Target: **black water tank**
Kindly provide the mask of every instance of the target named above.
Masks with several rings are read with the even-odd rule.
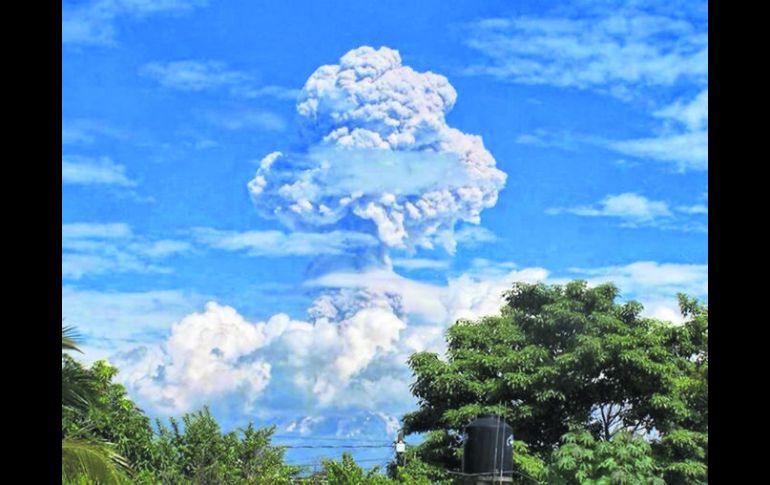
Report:
[[[513,430],[501,417],[491,414],[483,414],[465,428],[464,435],[463,466],[463,473],[472,474],[482,474],[512,476],[513,462]]]

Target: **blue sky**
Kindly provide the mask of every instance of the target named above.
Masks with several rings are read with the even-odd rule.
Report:
[[[413,408],[405,358],[415,350],[442,350],[442,331],[454,320],[496,312],[502,291],[516,280],[558,282],[573,278],[617,282],[624,297],[642,300],[649,315],[677,321],[675,292],[683,291],[708,301],[708,72],[707,7],[705,2],[453,2],[300,2],[98,0],[63,3],[62,72],[62,274],[64,318],[84,333],[88,359],[107,358],[121,367],[120,377],[136,400],[154,416],[176,415],[208,404],[225,425],[276,424],[284,439],[392,439],[400,415]],[[289,455],[299,463],[317,455],[292,450]],[[357,454],[376,461],[386,450]]]

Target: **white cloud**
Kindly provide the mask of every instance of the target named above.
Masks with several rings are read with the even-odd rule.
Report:
[[[73,223],[69,224],[62,224],[62,236],[63,240],[68,240],[84,238],[120,238],[132,236],[132,231],[129,225],[122,223],[108,223],[104,224],[96,223]]]
[[[134,235],[128,224],[120,223],[97,224],[91,223],[74,223],[70,224],[62,224],[62,278],[79,279],[83,277],[112,273],[169,273],[172,269],[155,264],[156,260],[192,250],[191,244],[183,241],[169,240],[152,240]]]
[[[306,416],[298,421],[292,421],[283,429],[287,432],[297,432],[301,436],[306,436],[310,434],[314,426],[324,422],[327,418],[319,416]]]
[[[139,292],[101,291],[83,289],[65,285],[62,289],[62,316],[66,325],[74,325],[85,338],[85,347],[104,349],[126,349],[127,345],[134,346],[138,343],[148,343],[157,341],[158,337],[166,334],[173,324],[202,304],[201,297],[178,289]],[[85,358],[92,358],[91,350],[84,353]]]
[[[708,169],[708,130],[671,134],[665,134],[655,137],[609,142],[607,146],[623,154],[642,158],[657,160],[674,164],[680,172],[692,170],[699,171],[704,171]]]
[[[643,196],[633,193],[624,193],[616,195],[609,195],[596,205],[592,206],[582,206],[571,208],[564,208],[550,209],[547,213],[556,214],[564,212],[572,213],[580,216],[599,217],[613,217],[620,218],[631,223],[651,223],[657,219],[671,217],[671,212],[665,202],[650,200]]]
[[[284,119],[278,115],[269,111],[259,110],[248,110],[244,109],[227,112],[212,112],[207,114],[207,118],[209,122],[224,129],[233,131],[237,130],[258,128],[256,129],[279,132],[286,130],[286,123]]]
[[[267,85],[259,87],[245,86],[240,86],[233,88],[232,93],[237,96],[247,99],[270,97],[283,100],[296,100],[300,94],[301,90],[282,86],[272,85]]]
[[[338,64],[319,67],[307,80],[297,107],[310,146],[304,154],[271,153],[264,158],[248,188],[262,216],[278,219],[295,229],[324,226],[339,223],[344,219],[350,227],[365,228],[387,247],[414,248],[419,246],[430,249],[438,244],[453,253],[455,245],[454,226],[459,220],[478,225],[481,211],[495,204],[507,176],[495,167],[495,161],[485,148],[480,137],[463,133],[447,125],[444,116],[454,105],[457,94],[444,77],[430,72],[420,73],[402,65],[399,52],[386,48],[361,47],[345,54]]]
[[[393,266],[403,268],[408,270],[429,269],[445,269],[449,267],[451,261],[445,260],[441,260],[418,258],[413,258],[409,259],[405,258],[397,258],[392,260]]]
[[[140,75],[153,79],[168,88],[183,91],[197,92],[201,91],[223,89],[227,88],[232,96],[245,99],[252,99],[268,97],[283,100],[296,100],[301,90],[275,85],[257,86],[253,75],[230,68],[226,63],[220,61],[187,59],[167,62],[151,62],[141,67],[139,71]]]
[[[426,284],[405,278],[389,270],[374,270],[363,273],[334,273],[308,283],[312,286],[329,289],[308,309],[309,321],[295,320],[281,313],[252,324],[231,308],[209,302],[204,311],[180,319],[163,345],[127,354],[120,363],[122,381],[139,396],[142,405],[175,413],[207,403],[235,402],[241,413],[252,415],[259,408],[280,403],[275,412],[290,414],[309,407],[321,410],[337,409],[366,410],[396,414],[409,410],[413,399],[408,391],[409,371],[404,362],[414,351],[445,351],[444,331],[457,319],[474,319],[486,315],[498,314],[504,302],[503,294],[515,281],[557,283],[576,277],[585,278],[593,285],[609,280],[618,284],[624,299],[637,298],[646,306],[645,315],[680,321],[674,295],[680,291],[699,297],[707,295],[707,266],[645,262],[590,269],[573,268],[559,278],[542,268],[518,268],[514,263],[477,261],[473,270],[448,280],[445,285]],[[304,422],[307,429],[315,428],[322,420]],[[494,273],[485,270],[491,266],[507,270]],[[291,431],[302,427],[300,421],[294,420]]]
[[[62,159],[62,184],[69,184],[91,185],[92,184],[111,185],[129,187],[137,186],[136,182],[128,178],[125,173],[125,166],[114,163],[109,157],[103,157],[96,159],[78,156],[70,156]]]
[[[680,206],[676,207],[676,210],[684,213],[691,214],[703,214],[708,215],[708,207],[703,204],[694,204],[696,205],[684,206]]]
[[[396,274],[389,263],[389,248],[443,247],[451,252],[455,243],[478,244],[495,240],[494,234],[478,226],[481,210],[493,206],[506,178],[479,138],[447,126],[444,115],[453,107],[457,94],[442,75],[416,72],[402,64],[398,53],[390,49],[358,48],[346,54],[338,64],[320,67],[307,81],[297,106],[309,145],[300,153],[272,153],[264,158],[248,189],[261,213],[284,222],[291,231],[221,231],[202,227],[192,232],[198,242],[223,249],[258,255],[313,254],[319,257],[307,270],[315,277],[306,285],[324,293],[314,301],[304,321],[282,314],[251,323],[233,308],[210,301],[201,312],[176,315],[171,329],[167,320],[143,331],[163,330],[166,338],[161,343],[128,350],[115,357],[125,386],[149,409],[178,413],[206,404],[235,405],[239,413],[252,415],[271,405],[282,413],[303,409],[363,409],[386,413],[378,419],[393,428],[392,416],[413,405],[408,389],[409,375],[405,360],[415,350],[444,351],[444,330],[456,320],[499,313],[505,292],[514,281],[555,281],[547,269],[477,260],[468,272],[450,278],[442,285],[415,281]],[[134,237],[129,227],[68,227],[71,236],[62,247],[78,256],[112,256],[124,253],[143,263],[185,250],[181,242]],[[649,297],[659,314],[670,308],[661,289],[685,288],[692,277],[677,277],[677,269],[641,265],[582,271],[594,280],[616,275],[624,278],[622,289]],[[660,208],[654,201],[608,200],[597,210],[637,220],[660,217]],[[396,267],[436,266],[435,260],[395,259]],[[215,89],[194,75],[186,84],[201,89]],[[361,423],[337,429],[344,435],[355,433]],[[363,264],[375,253],[383,264]],[[322,422],[304,421],[306,429]],[[344,264],[337,264],[341,252],[347,257]],[[221,79],[218,87],[234,87]],[[302,429],[302,421],[295,421],[293,429]]]
[[[318,406],[324,406],[349,399],[339,394],[361,370],[365,368],[377,357],[390,353],[406,325],[399,315],[398,300],[383,294],[373,294],[360,291],[343,291],[320,297],[309,311],[312,320],[308,322],[291,320],[286,314],[278,314],[263,322],[249,323],[232,308],[211,302],[207,304],[204,312],[189,315],[174,325],[170,336],[161,347],[150,348],[139,355],[126,355],[121,366],[121,378],[142,400],[159,409],[170,412],[180,412],[237,395],[243,405],[242,412],[248,412],[268,384],[273,373],[283,373],[287,380],[281,382],[280,386],[291,388],[304,398],[312,396]]]
[[[171,334],[161,348],[149,348],[121,373],[121,378],[128,383],[139,396],[154,403],[159,410],[178,413],[193,410],[211,401],[238,394],[245,412],[270,381],[271,365],[263,360],[249,358],[254,351],[265,345],[267,338],[263,325],[248,323],[233,308],[212,303],[207,304],[203,313],[193,313],[172,326]]]
[[[682,322],[675,294],[680,292],[705,300],[708,295],[708,265],[661,263],[650,261],[643,261],[621,266],[612,266],[589,269],[574,268],[570,270],[575,276],[585,278],[593,284],[609,281],[614,282],[624,293],[623,297],[637,299],[645,305],[645,315],[674,322]]]
[[[229,70],[225,64],[221,62],[208,60],[183,60],[164,63],[158,62],[152,62],[145,65],[140,69],[140,74],[154,79],[166,87],[186,91],[198,91],[225,86],[239,85],[248,79],[246,75],[237,71]]]
[[[657,136],[645,138],[605,142],[606,146],[621,153],[639,158],[656,160],[674,164],[680,172],[692,170],[701,171],[708,169],[708,88],[704,88],[693,98],[685,101],[681,99],[672,104],[655,111],[652,116],[666,120],[666,124],[675,126],[666,126]]]
[[[539,128],[529,133],[525,133],[518,135],[515,139],[515,143],[537,147],[557,148],[563,150],[570,151],[574,151],[578,148],[579,144],[593,142],[593,137],[577,134],[567,130],[552,131]]]
[[[691,91],[696,88],[698,93],[694,98],[682,99],[656,110],[651,114],[675,125],[653,136],[617,141],[599,141],[602,145],[625,155],[671,163],[680,171],[708,169],[708,43],[707,24],[696,17],[691,20],[639,10],[639,6],[621,6],[602,8],[592,4],[579,18],[571,16],[501,18],[478,21],[469,26],[467,44],[482,53],[482,62],[467,69],[467,74],[484,74],[519,83],[548,85],[592,90],[628,100],[642,96],[654,99],[647,90],[663,90],[684,85]],[[580,141],[592,142],[589,138],[570,140],[563,136],[551,137],[542,132],[519,135],[517,143],[571,149]]]
[[[597,14],[586,12],[582,18],[564,17],[527,17],[487,19],[470,25],[466,43],[483,55],[482,62],[467,69],[468,74],[484,74],[511,81],[529,84],[545,84],[563,87],[589,88],[627,98],[637,86],[670,86],[680,80],[692,82],[704,82],[708,72],[708,41],[706,28],[684,20],[638,12],[628,12],[619,10]]]
[[[540,146],[547,146],[544,140],[538,136],[533,134],[521,134],[515,138],[515,143],[527,145]]]
[[[650,200],[643,196],[631,192],[617,195],[609,195],[597,204],[586,206],[580,206],[569,208],[554,208],[546,210],[547,214],[556,215],[564,213],[569,213],[586,217],[612,217],[622,220],[621,227],[637,228],[642,227],[652,227],[663,230],[671,230],[683,232],[697,232],[708,233],[708,226],[696,215],[709,214],[706,206],[702,204],[676,206],[672,211],[666,202]]]
[[[138,258],[130,253],[124,252],[105,244],[91,244],[89,253],[66,253],[62,255],[62,277],[68,279],[80,279],[85,276],[92,276],[113,273],[170,273],[171,269]]]
[[[512,262],[506,262],[494,261],[484,258],[474,258],[471,262],[471,267],[465,272],[469,275],[481,280],[491,280],[496,279],[507,274],[513,270],[518,269],[518,265]]]
[[[92,144],[98,136],[103,136],[122,139],[128,137],[128,133],[109,124],[104,122],[88,119],[81,118],[72,120],[62,120],[62,145],[79,144]]]
[[[62,4],[62,44],[113,46],[117,44],[115,20],[121,17],[142,18],[151,15],[164,13],[169,14],[185,12],[207,4],[209,0],[92,0],[74,5],[67,3]]]
[[[690,264],[660,263],[652,261],[641,261],[622,266],[611,266],[589,269],[574,268],[570,271],[594,276],[613,281],[621,288],[631,293],[637,294],[652,290],[672,295],[679,291],[696,296],[705,296],[708,292],[708,267],[704,264]]]
[[[661,118],[674,120],[684,125],[691,131],[701,130],[708,127],[708,89],[706,88],[693,99],[689,102],[684,102],[680,100],[655,112],[654,115]]]
[[[243,251],[252,256],[287,256],[291,255],[312,256],[324,254],[341,255],[361,248],[372,247],[378,244],[377,240],[369,234],[344,231],[332,231],[325,233],[311,233],[295,232],[286,234],[280,231],[271,230],[261,231],[247,231],[243,232],[218,230],[210,228],[195,228],[192,235],[198,242],[215,248],[233,251]]]
[[[406,278],[386,269],[377,269],[359,273],[343,272],[328,274],[306,283],[306,285],[330,288],[366,289],[367,291],[399,295],[405,313],[422,323],[440,324],[445,327],[460,318],[475,318],[488,314],[498,314],[502,304],[502,292],[509,288],[514,281],[534,282],[544,280],[548,277],[548,271],[542,268],[511,269],[503,274],[495,274],[471,272],[449,279],[446,286],[424,283]]]
[[[497,236],[485,227],[481,226],[470,226],[466,225],[460,229],[455,234],[455,239],[458,244],[464,245],[469,247],[473,247],[492,242],[497,241]]]
[[[192,248],[191,244],[185,241],[171,240],[156,240],[156,241],[136,243],[132,243],[129,247],[131,249],[142,255],[152,258],[162,258],[177,254],[186,252],[191,250]]]

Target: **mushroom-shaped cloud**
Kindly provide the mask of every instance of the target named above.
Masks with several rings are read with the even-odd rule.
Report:
[[[278,219],[293,229],[316,230],[340,225],[350,229],[372,232],[385,247],[410,249],[442,246],[451,254],[455,248],[454,227],[460,221],[479,224],[481,210],[494,205],[507,175],[496,168],[494,159],[484,146],[481,137],[464,133],[447,125],[445,117],[454,105],[457,94],[444,76],[428,72],[421,73],[402,65],[398,51],[383,47],[377,50],[365,46],[350,51],[341,58],[339,64],[321,66],[309,77],[301,93],[297,108],[308,144],[304,152],[287,154],[274,152],[264,157],[255,176],[248,185],[253,200],[262,216]]]

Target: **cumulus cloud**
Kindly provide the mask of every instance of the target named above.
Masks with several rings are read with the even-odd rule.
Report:
[[[371,294],[364,291],[341,291],[319,297],[309,310],[310,321],[297,321],[284,314],[278,314],[263,322],[249,323],[232,308],[211,302],[206,305],[204,312],[189,315],[174,325],[170,336],[162,346],[124,357],[126,371],[121,377],[143,400],[159,409],[176,412],[192,409],[203,404],[228,398],[237,392],[247,410],[269,383],[272,372],[282,373],[289,378],[279,385],[292,386],[302,395],[313,396],[319,406],[332,404],[352,378],[378,356],[392,351],[400,333],[406,326],[396,297],[384,294]]]
[[[332,417],[334,410],[349,409],[351,419],[364,411],[394,415],[407,411],[414,403],[408,390],[409,370],[404,363],[412,353],[422,351],[445,352],[444,330],[456,320],[498,314],[504,302],[503,294],[515,281],[561,283],[576,277],[587,279],[591,285],[611,280],[619,286],[623,299],[638,298],[645,306],[645,315],[681,322],[674,294],[679,291],[703,298],[707,294],[708,278],[707,266],[645,262],[597,268],[573,268],[556,275],[543,268],[521,268],[512,263],[477,260],[469,271],[448,279],[445,284],[429,284],[409,279],[388,270],[328,274],[307,284],[323,291],[308,309],[308,319],[299,321],[281,313],[252,324],[232,308],[211,302],[202,311],[177,320],[163,345],[142,347],[117,357],[122,380],[145,407],[174,414],[206,404],[222,407],[237,405],[237,412],[253,414],[267,405],[275,414],[301,416],[303,410],[314,409],[318,416]],[[286,424],[293,432],[318,433],[323,420],[293,419]],[[338,418],[323,423],[325,432],[334,432],[335,425],[345,437],[356,429],[340,428]]]
[[[498,313],[502,304],[502,293],[514,281],[541,281],[549,274],[539,267],[510,271],[488,281],[470,273],[451,280],[444,286],[425,284],[402,277],[390,271],[332,274],[311,284],[323,292],[308,308],[308,320],[295,320],[285,314],[276,314],[264,321],[250,323],[233,308],[211,302],[206,305],[203,312],[190,314],[173,325],[170,336],[159,346],[143,346],[115,357],[121,368],[121,379],[139,398],[143,405],[162,412],[177,413],[207,404],[241,403],[240,413],[249,412],[255,404],[290,395],[298,408],[308,406],[314,409],[355,409],[390,414],[391,418],[381,417],[389,429],[393,427],[392,413],[403,412],[412,404],[406,360],[413,352],[426,350],[443,352],[444,346],[443,332],[450,323],[458,319]],[[295,421],[291,429],[302,428],[302,422]]]
[[[278,219],[293,229],[318,228],[340,223],[369,230],[385,247],[406,248],[441,246],[451,253],[455,249],[454,227],[459,220],[478,225],[481,211],[495,204],[507,176],[495,167],[495,160],[485,148],[480,137],[464,133],[447,125],[444,116],[453,107],[457,94],[445,77],[429,72],[420,73],[402,65],[399,52],[388,48],[361,47],[345,54],[337,64],[322,66],[309,77],[301,93],[297,108],[308,146],[303,153],[272,153],[264,157],[254,178],[247,186],[262,216]]]
[[[405,312],[418,324],[440,324],[443,328],[461,318],[476,318],[483,315],[498,314],[502,304],[502,294],[515,281],[534,282],[546,280],[550,272],[542,268],[532,268],[512,269],[508,268],[503,274],[477,273],[473,271],[464,273],[457,277],[449,278],[446,285],[440,285],[425,283],[406,278],[388,269],[377,269],[359,273],[347,272],[331,273],[305,283],[309,286],[332,288],[365,289],[371,292],[381,292],[399,295]]]
[[[255,325],[245,321],[233,308],[208,302],[204,312],[190,314],[173,326],[170,336],[161,348],[147,348],[137,356],[138,361],[127,368],[123,378],[139,396],[152,401],[158,409],[173,412],[192,410],[214,398],[220,398],[237,393],[243,400],[245,410],[269,383],[271,365],[261,360],[248,358],[253,351],[265,345],[268,338],[264,330],[264,325]]]
[[[340,436],[353,436],[362,424],[354,419],[354,411],[366,410],[390,431],[396,426],[392,417],[413,406],[406,360],[414,351],[444,351],[444,332],[451,322],[499,313],[505,292],[513,282],[556,281],[547,269],[481,260],[475,261],[472,268],[439,284],[420,282],[398,275],[392,268],[440,267],[441,260],[390,258],[390,251],[442,248],[451,253],[457,244],[480,244],[496,240],[493,233],[477,226],[482,210],[493,206],[506,180],[480,138],[448,126],[445,117],[456,101],[456,93],[444,76],[403,67],[398,51],[363,47],[346,53],[337,64],[322,66],[311,75],[301,92],[297,108],[306,144],[295,152],[273,152],[263,157],[248,189],[259,213],[282,222],[290,231],[224,231],[202,227],[192,231],[195,240],[207,246],[261,256],[284,254],[315,255],[307,271],[306,288],[320,294],[308,310],[308,318],[298,319],[280,313],[253,323],[233,308],[210,301],[201,312],[178,318],[162,345],[141,347],[118,355],[121,379],[146,408],[177,413],[208,404],[226,407],[235,402],[240,413],[259,413],[261,409],[295,416],[285,425],[293,431],[315,432],[320,426],[335,426]],[[616,274],[623,276],[623,289],[657,298],[663,293],[645,292],[651,284],[658,285],[668,271],[642,266],[573,270],[597,280]],[[608,201],[596,210],[644,220],[661,216],[661,208],[652,201],[640,208],[623,199]],[[351,427],[321,419],[315,411],[351,410]],[[693,278],[676,279],[674,267],[667,289],[683,287]],[[101,232],[120,234],[119,227]]]

